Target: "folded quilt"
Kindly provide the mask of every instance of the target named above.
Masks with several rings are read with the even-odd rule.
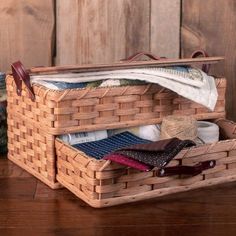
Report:
[[[212,110],[214,110],[216,103],[218,95],[217,91],[213,77],[209,76],[199,69],[190,67],[181,67],[178,66],[174,67],[165,67],[161,68],[153,67],[149,68],[131,69],[120,70],[106,71],[92,72],[74,73],[55,75],[43,75],[31,76],[31,83],[43,83],[44,80],[57,82],[61,81],[69,83],[80,83],[105,80],[119,80],[123,79],[130,80],[136,80],[144,81],[150,83],[158,84],[175,92],[184,97],[203,105]]]

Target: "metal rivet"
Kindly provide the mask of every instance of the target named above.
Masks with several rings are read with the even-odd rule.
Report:
[[[163,169],[160,170],[160,174],[162,177],[165,173],[165,170]]]
[[[210,167],[213,167],[214,166],[214,162],[212,161],[209,163]]]

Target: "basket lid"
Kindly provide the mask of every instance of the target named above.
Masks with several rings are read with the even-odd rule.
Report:
[[[192,65],[196,64],[200,65],[207,64],[214,64],[219,62],[220,61],[224,60],[224,58],[222,57],[199,57],[197,58],[193,58],[173,59],[161,58],[160,60],[138,61],[121,61],[116,63],[108,64],[87,64],[78,66],[78,65],[57,66],[51,67],[38,67],[32,68],[28,71],[31,75],[44,74],[53,74],[71,72],[81,72],[104,71],[111,70],[128,69],[135,68],[152,67],[175,66],[188,65]]]

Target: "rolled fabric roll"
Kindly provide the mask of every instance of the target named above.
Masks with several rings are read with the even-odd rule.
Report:
[[[203,142],[201,143],[211,143],[218,142],[219,140],[219,126],[214,123],[209,122],[205,121],[197,121],[198,139],[199,139]]]
[[[152,125],[140,126],[139,129],[139,135],[137,135],[141,138],[146,139],[152,141],[156,141],[160,140],[160,125],[156,124],[158,125]]]
[[[85,132],[76,133],[60,135],[59,138],[65,142],[71,145],[75,145],[76,144],[89,142],[96,141],[107,138],[108,136],[107,132],[106,130],[101,130],[103,131]]]
[[[197,137],[197,123],[195,119],[193,117],[189,116],[183,116],[171,115],[173,116],[168,116],[164,118],[163,119],[161,127],[161,139],[167,139],[171,138],[176,137],[182,140],[190,140],[195,141]]]

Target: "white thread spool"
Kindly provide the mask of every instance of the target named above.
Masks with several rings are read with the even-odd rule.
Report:
[[[160,140],[160,125],[156,124],[158,125],[148,125],[139,127],[139,135],[137,135],[141,138],[146,139],[152,141],[156,141]]]
[[[219,140],[219,126],[214,123],[203,121],[197,121],[198,131],[198,138],[205,143],[211,143],[218,142]]]

